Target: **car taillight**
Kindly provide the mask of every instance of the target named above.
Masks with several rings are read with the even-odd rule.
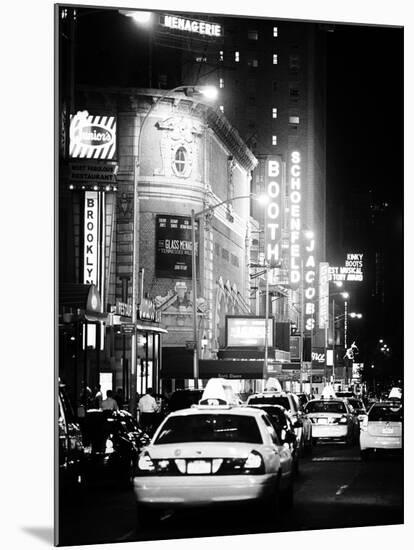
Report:
[[[155,470],[155,466],[151,458],[147,452],[144,452],[140,457],[138,461],[138,469],[142,472],[154,472]]]
[[[264,468],[264,462],[261,454],[253,450],[249,454],[244,464],[244,471],[253,473],[257,474],[260,473],[264,473],[265,469]]]
[[[341,424],[347,424],[348,420],[346,416],[342,416],[339,420],[338,422]]]
[[[111,439],[107,439],[105,449],[105,454],[110,454],[114,452],[114,448],[113,443]]]

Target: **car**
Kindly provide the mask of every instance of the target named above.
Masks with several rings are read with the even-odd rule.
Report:
[[[298,393],[294,394],[296,395],[303,410],[304,407],[311,398],[309,394],[303,393]]]
[[[289,448],[291,452],[293,461],[293,467],[296,474],[299,472],[299,447],[292,421],[289,414],[284,407],[277,405],[250,405],[254,408],[258,408],[266,412],[274,427],[277,435],[282,444],[286,444]]]
[[[309,419],[303,415],[303,410],[296,395],[289,392],[283,392],[263,391],[265,392],[254,394],[249,396],[246,402],[246,406],[257,405],[279,405],[285,408],[289,414],[293,424],[298,442],[299,455],[302,455],[311,451],[312,445],[312,425]]]
[[[83,479],[84,459],[84,448],[81,430],[79,425],[75,418],[72,406],[67,396],[65,384],[59,383],[57,410],[58,414],[58,449],[59,471],[59,483],[60,487],[68,489],[76,489],[81,487]]]
[[[336,398],[343,398],[347,399],[351,398],[355,398],[356,396],[352,391],[344,390],[339,390],[335,391]]]
[[[179,410],[185,409],[190,407],[194,404],[198,403],[202,397],[203,393],[203,389],[180,389],[173,392],[168,402],[167,409],[168,412],[173,412]]]
[[[116,481],[129,486],[132,482],[139,453],[142,448],[150,442],[149,436],[141,430],[131,414],[126,411],[108,411],[97,409],[89,409],[81,423],[86,456],[85,467],[85,478],[88,483],[99,482]]]
[[[290,450],[280,442],[272,423],[266,413],[260,409],[231,404],[219,382],[212,378],[207,384],[199,404],[190,408],[170,413],[158,428],[149,445],[142,450],[138,462],[137,472],[134,482],[139,524],[145,526],[158,520],[162,511],[168,509],[238,503],[262,503],[264,514],[274,513],[281,501],[286,506],[291,505],[293,496],[293,462]]]
[[[320,440],[337,440],[342,441],[351,446],[355,444],[357,440],[359,429],[358,420],[346,400],[331,397],[327,398],[316,399],[309,401],[305,407],[305,415],[312,423],[312,439],[314,445]]]
[[[373,404],[369,410],[366,418],[361,426],[360,439],[361,458],[364,460],[368,459],[373,451],[380,450],[402,450],[402,444],[403,405],[400,400],[391,400]]]
[[[355,397],[351,397],[353,398],[348,398],[346,399],[349,404],[352,408],[356,415],[360,424],[363,422],[366,417],[367,413],[367,411],[362,399],[357,398]]]

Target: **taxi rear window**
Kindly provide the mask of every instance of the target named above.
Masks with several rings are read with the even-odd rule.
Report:
[[[288,410],[290,410],[290,403],[288,398],[283,396],[259,396],[255,397],[251,397],[248,401],[248,405],[266,405],[264,404],[271,405],[279,405],[283,407]]]
[[[309,402],[306,406],[306,410],[305,408],[306,413],[347,413],[346,408],[343,402],[316,401],[314,402]]]
[[[201,415],[183,416],[177,416],[167,419],[154,444],[184,443],[191,442],[238,442],[259,444],[263,443],[259,428],[255,418],[247,416],[224,414],[217,415],[213,414],[199,414]]]
[[[391,421],[402,422],[402,407],[378,406],[373,406],[369,412],[368,417],[368,421]]]

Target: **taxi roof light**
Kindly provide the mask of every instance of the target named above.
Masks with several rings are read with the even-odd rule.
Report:
[[[229,408],[238,405],[239,401],[236,396],[232,387],[228,381],[222,378],[211,378],[207,383],[200,400],[198,404],[199,407],[213,408]]]

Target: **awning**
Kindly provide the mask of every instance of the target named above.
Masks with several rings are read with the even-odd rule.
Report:
[[[248,360],[244,361],[240,360],[235,361],[231,360],[209,359],[199,359],[199,379],[208,379],[213,377],[255,379],[263,377],[263,360]],[[169,379],[173,378],[184,379],[193,379],[193,352],[182,347],[164,347],[162,350],[162,364],[160,376],[163,379]]]
[[[154,333],[167,334],[168,332],[167,330],[154,323],[150,323],[138,322],[136,325],[137,330],[143,331],[154,332]]]

